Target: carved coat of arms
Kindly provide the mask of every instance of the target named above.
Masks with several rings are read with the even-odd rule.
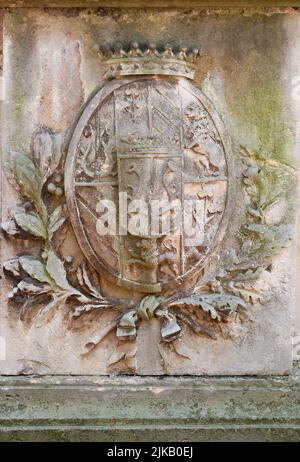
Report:
[[[168,46],[160,55],[153,47],[143,53],[135,46],[128,53],[119,48],[108,62],[107,75],[112,79],[88,104],[79,121],[72,138],[67,159],[66,178],[66,196],[74,229],[84,253],[96,270],[102,271],[117,284],[144,293],[158,293],[175,287],[177,291],[183,283],[191,278],[194,272],[199,272],[209,252],[221,238],[226,226],[226,205],[229,193],[228,182],[228,162],[220,121],[214,117],[215,112],[204,96],[188,81],[193,75],[193,61],[197,53],[187,56],[185,49],[174,55]]]
[[[18,239],[28,239],[29,234],[39,243],[30,255],[22,253],[4,264],[5,272],[13,278],[15,285],[9,296],[10,303],[19,306],[21,319],[41,318],[49,322],[54,311],[66,306],[71,324],[87,314],[111,311],[114,315],[111,323],[86,342],[85,353],[93,351],[104,338],[112,334],[119,340],[108,365],[124,363],[123,372],[134,372],[135,343],[139,325],[154,318],[160,320],[160,336],[165,348],[170,348],[182,358],[188,359],[188,354],[181,351],[177,341],[185,331],[215,339],[217,335],[215,325],[222,325],[218,332],[229,332],[232,325],[247,312],[249,305],[262,300],[257,284],[263,271],[270,269],[270,258],[290,240],[291,231],[288,211],[284,211],[287,196],[295,184],[293,169],[240,147],[239,153],[245,167],[240,176],[245,208],[236,239],[240,240],[239,251],[227,249],[228,258],[219,265],[220,245],[226,233],[233,209],[233,193],[235,177],[229,145],[222,122],[209,100],[192,83],[198,51],[181,48],[175,52],[169,44],[159,51],[153,43],[143,50],[133,42],[128,50],[117,44],[113,51],[106,50],[105,75],[108,82],[88,101],[69,138],[52,132],[49,128],[38,128],[33,137],[31,153],[11,152],[6,167],[7,175],[27,201],[11,209],[8,219],[1,225],[5,233]],[[79,260],[64,254],[62,242],[70,222],[83,257]],[[272,209],[280,203],[283,211],[279,221],[272,221]]]

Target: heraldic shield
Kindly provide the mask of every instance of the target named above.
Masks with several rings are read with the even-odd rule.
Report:
[[[62,100],[55,121],[50,98],[39,98],[32,86],[22,113],[28,109],[32,115],[14,141],[15,127],[8,120],[4,164],[5,175],[3,237],[4,248],[3,279],[3,301],[5,328],[10,361],[4,361],[3,374],[21,374],[29,368],[32,374],[87,375],[134,374],[147,376],[164,375],[284,375],[290,372],[292,364],[291,321],[293,302],[294,247],[297,175],[294,153],[289,143],[278,148],[272,136],[261,145],[261,134],[247,112],[263,104],[256,98],[239,112],[230,92],[234,80],[217,73],[222,67],[207,69],[208,56],[181,46],[179,37],[173,39],[173,45],[134,43],[99,52],[97,66],[93,67],[96,47],[91,55],[85,52],[95,39],[94,28],[90,39],[84,38],[84,59],[82,67],[87,72],[81,86],[76,76],[71,94],[79,97],[73,102]],[[83,93],[97,79],[101,83],[76,116]],[[19,118],[16,81],[7,94],[16,107]],[[61,46],[64,59],[56,65],[59,76],[67,51],[65,41]],[[230,131],[229,135],[209,98],[214,101]],[[54,78],[55,102],[60,81]],[[281,122],[280,110],[273,122]],[[74,120],[72,127],[66,128],[67,120]],[[90,69],[98,69],[99,75],[93,76]],[[52,124],[43,126],[44,118]]]
[[[189,82],[193,72],[193,64],[184,56],[176,57],[167,55],[142,58],[136,50],[132,49],[132,55],[126,58],[116,54],[108,61],[107,82],[89,102],[77,124],[72,137],[67,158],[66,177],[66,191],[67,201],[74,230],[82,250],[94,268],[118,285],[143,293],[157,293],[174,288],[202,272],[205,261],[224,235],[227,220],[226,213],[229,191],[228,173],[229,167],[221,122],[207,98]]]

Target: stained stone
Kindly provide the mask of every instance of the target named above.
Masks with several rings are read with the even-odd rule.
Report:
[[[1,377],[0,382],[0,401],[1,407],[0,424],[0,441],[106,441],[115,444],[116,439],[120,442],[135,442],[148,441],[161,442],[172,441],[181,443],[199,441],[299,441],[300,430],[299,413],[300,370],[295,368],[293,375],[285,377],[161,377],[159,381],[156,377],[73,377],[68,376],[44,377]]]
[[[296,277],[295,226],[297,204],[296,133],[299,111],[296,90],[300,68],[299,59],[294,59],[299,49],[299,12],[287,15],[282,11],[247,15],[219,12],[200,14],[198,10],[144,9],[104,9],[79,9],[72,15],[68,9],[28,9],[4,11],[4,67],[3,136],[4,168],[2,198],[2,262],[4,269],[0,321],[0,333],[6,344],[6,360],[0,362],[1,375],[35,374],[96,375],[119,374],[152,375],[286,375],[291,373]],[[147,211],[157,202],[189,204],[190,209],[180,209],[181,228],[176,221],[171,229],[163,230],[163,211],[158,216],[159,227],[153,230],[154,216],[143,222],[134,200],[142,201]],[[117,232],[103,234],[104,219],[108,202],[118,214],[111,221]],[[191,221],[186,229],[182,224],[190,212]],[[125,216],[129,232],[123,233]],[[125,215],[119,213],[125,204]]]

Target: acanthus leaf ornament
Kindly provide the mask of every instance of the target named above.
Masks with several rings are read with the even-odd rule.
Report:
[[[176,51],[168,44],[160,52],[152,43],[144,50],[135,42],[127,51],[119,44],[106,61],[106,77],[111,80],[88,103],[77,124],[71,138],[66,159],[63,135],[39,128],[34,135],[31,154],[12,152],[7,167],[8,174],[26,201],[12,210],[9,218],[1,227],[8,236],[21,239],[30,234],[42,244],[37,255],[23,255],[5,262],[4,269],[18,282],[8,297],[20,305],[20,317],[24,320],[34,317],[47,322],[54,311],[67,306],[71,323],[89,313],[109,310],[116,313],[110,325],[87,341],[83,354],[91,353],[103,339],[115,331],[119,346],[109,360],[109,368],[123,362],[125,372],[134,372],[135,341],[140,323],[160,319],[162,342],[180,356],[188,360],[188,354],[180,352],[177,342],[186,330],[213,339],[218,339],[214,325],[228,322],[239,313],[248,312],[249,306],[264,300],[256,284],[269,263],[269,259],[290,239],[290,227],[286,214],[276,225],[270,222],[268,212],[284,194],[286,181],[292,184],[293,170],[241,148],[241,156],[246,165],[243,178],[245,194],[248,202],[246,221],[240,227],[241,249],[238,262],[209,274],[206,265],[224,237],[230,218],[234,183],[232,157],[224,129],[216,111],[204,95],[187,80],[193,78],[198,49],[190,52],[184,47]],[[187,209],[180,208],[181,228],[188,210],[192,219],[189,227],[198,230],[197,240],[185,230],[177,233],[175,218],[172,227],[164,232],[163,221],[166,208],[159,211],[157,228],[151,213],[145,227],[135,228],[129,224],[137,223],[138,210],[133,203],[138,198],[152,213],[152,205],[164,200],[170,204],[187,203]],[[78,265],[74,275],[67,264],[67,257],[60,254],[54,238],[69,220],[86,261]],[[112,203],[118,213],[123,199],[126,211],[127,233],[99,234],[99,219],[106,211],[99,203]],[[124,298],[105,296],[98,278],[105,278],[124,291]],[[121,217],[117,214],[114,223],[118,232],[122,229]],[[131,299],[131,290],[141,294],[138,301]]]

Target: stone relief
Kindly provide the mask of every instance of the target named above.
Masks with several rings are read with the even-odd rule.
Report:
[[[120,372],[135,372],[136,337],[139,325],[156,317],[160,322],[161,343],[182,358],[188,359],[189,355],[177,341],[183,334],[205,335],[215,340],[226,331],[230,338],[230,326],[247,318],[251,304],[263,301],[264,295],[258,287],[263,271],[271,271],[272,257],[291,240],[292,216],[285,206],[287,196],[295,184],[295,173],[291,168],[240,147],[239,156],[245,166],[242,179],[247,209],[239,230],[240,250],[228,263],[210,272],[210,258],[214,256],[227,230],[233,207],[233,160],[222,124],[210,102],[186,79],[192,79],[198,50],[189,53],[185,47],[175,52],[169,44],[160,52],[152,43],[145,51],[135,41],[127,52],[120,44],[108,55],[106,77],[110,80],[87,105],[74,130],[66,154],[64,134],[53,134],[47,127],[40,128],[33,134],[31,152],[11,152],[5,167],[8,178],[19,191],[23,201],[10,209],[10,215],[1,227],[7,236],[17,239],[33,239],[36,247],[31,255],[21,255],[6,262],[3,269],[16,282],[8,298],[20,309],[20,318],[25,321],[50,322],[56,311],[67,307],[69,326],[88,313],[110,310],[115,316],[111,324],[87,341],[83,353],[89,355],[107,335],[115,331],[116,348],[107,365]],[[140,199],[150,212],[150,219],[126,233],[100,233],[99,218],[107,211],[98,204],[107,201],[113,204],[117,213],[114,224],[119,232],[122,226],[120,215],[120,197],[125,197],[126,221],[137,223],[142,214],[131,202]],[[61,242],[66,236],[71,225],[84,258],[78,264],[72,256],[63,254]],[[124,291],[121,298],[106,294],[101,286],[104,279]],[[161,201],[175,207],[161,207],[155,219],[152,215],[152,204]],[[164,215],[170,213],[170,227],[164,231]],[[191,218],[187,230],[182,228],[186,213]],[[188,203],[188,210],[176,209],[176,203]],[[196,230],[197,238],[189,234],[189,230]]]

